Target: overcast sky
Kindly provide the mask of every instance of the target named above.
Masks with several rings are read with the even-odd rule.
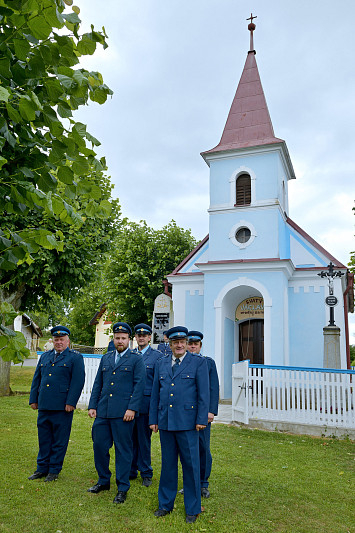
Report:
[[[102,106],[94,103],[77,113],[76,118],[88,124],[88,130],[102,142],[98,155],[106,155],[115,195],[119,198],[124,216],[136,221],[143,219],[159,229],[173,218],[180,226],[191,229],[198,241],[208,234],[209,170],[199,153],[218,145],[244,65],[249,45],[248,16],[257,14],[254,42],[258,67],[275,134],[286,141],[296,175],[289,185],[289,216],[342,263],[347,264],[354,245],[355,134],[355,50],[355,0],[297,0],[252,0],[103,0],[73,0],[80,8],[83,28],[89,30],[91,22],[98,29],[104,26],[109,37],[107,50],[100,50],[81,64],[93,70],[99,70],[114,93],[113,98]],[[355,318],[352,314],[351,343],[355,343]]]

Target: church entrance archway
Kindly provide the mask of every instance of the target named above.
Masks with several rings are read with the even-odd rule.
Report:
[[[223,399],[232,398],[232,368],[233,364],[243,359],[240,347],[240,331],[245,337],[245,328],[239,328],[245,322],[256,323],[249,330],[249,347],[248,358],[255,364],[260,361],[260,364],[270,364],[271,346],[271,324],[270,320],[272,301],[266,287],[254,279],[241,276],[225,285],[220,291],[214,303],[215,311],[215,358],[220,380],[220,394]],[[237,309],[244,301],[246,305],[252,305],[255,312],[252,318],[248,313],[237,317]],[[257,315],[259,300],[263,300],[263,315]],[[243,306],[243,314],[247,309]],[[252,339],[252,353],[250,343]],[[245,300],[250,300],[249,304]],[[246,337],[248,338],[248,331]]]
[[[239,324],[239,361],[249,359],[251,364],[264,364],[264,319],[255,319],[253,320],[248,320]]]

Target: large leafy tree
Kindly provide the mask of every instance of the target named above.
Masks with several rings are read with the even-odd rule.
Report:
[[[73,0],[0,0],[0,168],[0,203],[2,211],[0,234],[0,351],[2,358],[21,360],[26,353],[24,339],[11,333],[12,305],[17,311],[24,302],[32,306],[39,299],[46,299],[53,290],[66,296],[85,282],[91,274],[90,268],[107,244],[118,207],[110,200],[111,189],[107,178],[103,175],[106,161],[97,159],[94,149],[100,143],[87,130],[85,125],[74,120],[73,112],[90,100],[102,104],[112,92],[104,83],[100,73],[78,67],[80,56],[94,53],[98,44],[107,47],[105,30],[95,31],[93,25],[90,32],[79,34],[80,25],[79,10],[74,5],[71,12],[65,12],[66,5],[71,5]],[[0,393],[8,387],[8,374],[2,379],[3,369],[0,364]]]
[[[113,313],[117,314],[132,325],[142,322],[151,322],[155,298],[161,293],[163,288],[162,281],[186,256],[196,246],[196,241],[190,231],[179,227],[172,221],[161,229],[156,230],[148,226],[144,220],[139,223],[128,223],[122,226],[113,244],[105,269],[104,277],[106,301],[108,301],[108,309]]]

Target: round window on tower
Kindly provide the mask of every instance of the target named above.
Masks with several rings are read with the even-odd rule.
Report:
[[[252,244],[257,235],[256,231],[253,225],[249,221],[245,220],[238,220],[240,221],[233,225],[229,232],[229,238],[233,245],[237,246],[240,249],[244,249]]]
[[[243,227],[238,229],[235,235],[236,240],[240,243],[243,244],[249,241],[249,240],[251,236],[251,232],[249,228],[247,227]]]

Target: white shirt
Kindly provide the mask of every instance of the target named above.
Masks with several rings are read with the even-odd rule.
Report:
[[[187,352],[185,352],[185,354],[179,358],[174,358],[176,357],[172,356],[172,366],[174,366],[176,360],[179,359],[180,363],[181,364],[183,360],[186,355]]]

